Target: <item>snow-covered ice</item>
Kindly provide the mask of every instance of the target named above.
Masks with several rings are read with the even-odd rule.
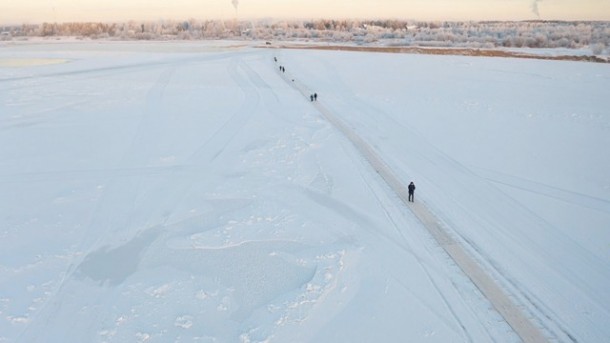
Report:
[[[319,93],[319,102],[369,145],[404,183],[416,182],[416,203],[425,205],[551,341],[601,342],[610,339],[610,243],[610,99],[610,70],[606,64],[497,58],[264,49],[233,43],[36,42],[0,46],[0,342],[349,342],[353,341],[518,342],[517,335],[351,143],[297,89]]]

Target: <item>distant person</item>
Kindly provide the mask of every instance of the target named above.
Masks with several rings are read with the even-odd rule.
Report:
[[[310,101],[313,102],[314,100],[314,95],[310,95]]]
[[[314,101],[317,101],[317,97],[318,97],[317,93],[314,93],[313,95]]]
[[[410,182],[409,186],[408,184],[408,201],[410,202],[414,202],[414,192],[416,188],[413,182]]]

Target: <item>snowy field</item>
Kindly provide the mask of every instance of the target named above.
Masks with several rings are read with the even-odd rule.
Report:
[[[320,105],[341,119],[352,132],[366,142],[404,184],[416,183],[416,204],[426,206],[440,221],[440,225],[474,258],[543,334],[552,342],[602,342],[610,340],[610,72],[607,64],[498,58],[262,49],[231,43],[54,42],[0,46],[0,342],[519,342],[517,335],[442,248],[412,212],[363,157],[356,147],[319,112]],[[297,89],[319,93],[319,105],[311,103]]]

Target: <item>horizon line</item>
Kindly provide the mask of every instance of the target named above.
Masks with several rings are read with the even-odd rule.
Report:
[[[268,17],[232,18],[228,17],[224,18],[218,17],[199,18],[195,17],[183,18],[167,18],[145,19],[130,19],[114,20],[110,19],[106,20],[55,20],[8,22],[0,22],[0,26],[12,26],[29,25],[52,24],[79,23],[124,23],[133,21],[140,22],[179,21],[197,20],[202,21],[253,21],[273,20],[284,21],[333,20],[339,21],[348,20],[388,20],[422,22],[478,22],[482,23],[487,22],[610,22],[610,20],[596,19],[547,19],[539,18],[517,19],[429,19],[407,18],[385,17],[312,17],[308,18]]]

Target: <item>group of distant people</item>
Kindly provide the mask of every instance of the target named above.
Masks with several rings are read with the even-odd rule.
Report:
[[[310,95],[310,102],[317,101],[318,96],[317,93],[314,93]],[[283,73],[285,73],[285,67],[281,65],[279,65],[279,70]],[[278,61],[277,57],[273,57],[275,63],[279,62]],[[294,82],[294,79],[291,80]]]
[[[279,69],[281,72],[285,73],[285,67],[280,65],[279,68]],[[277,57],[274,57],[274,62],[278,63],[276,62],[278,62]]]
[[[410,202],[414,202],[414,192],[416,188],[414,184],[414,182],[410,182],[410,183],[407,188],[408,188],[408,201]],[[314,93],[309,96],[311,102],[317,101],[318,96],[317,93]],[[283,73],[285,73],[285,67],[280,65],[279,70]],[[277,57],[274,57],[274,62],[278,63]],[[291,80],[294,81],[294,80],[295,79]]]

